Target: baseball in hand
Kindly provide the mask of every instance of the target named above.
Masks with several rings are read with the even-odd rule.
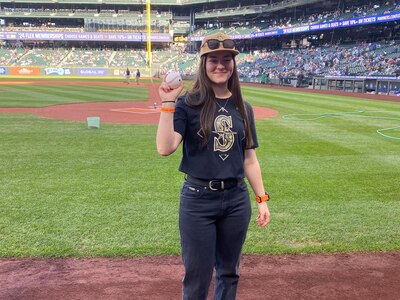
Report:
[[[175,89],[181,85],[182,79],[179,73],[174,71],[169,71],[171,72],[168,72],[165,78],[165,82],[171,89]]]

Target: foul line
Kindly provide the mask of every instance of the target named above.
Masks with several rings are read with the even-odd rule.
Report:
[[[322,118],[331,117],[352,116],[368,118],[377,119],[389,120],[393,120],[400,121],[400,118],[384,117],[369,115],[359,115],[368,112],[387,112],[385,111],[373,111],[355,110],[357,111],[349,112],[330,113],[312,114],[292,114],[284,115],[282,118],[286,120],[309,121],[317,120]],[[396,130],[400,129],[400,126],[393,127],[385,128],[376,130],[376,133],[384,137],[392,139],[400,140],[400,137],[384,134],[383,131],[389,131]]]
[[[156,108],[123,108],[121,109],[113,109],[110,111],[121,112],[138,114],[150,114],[159,113],[160,111],[160,109]]]
[[[31,84],[34,82],[22,81],[0,81],[0,85],[24,85]]]

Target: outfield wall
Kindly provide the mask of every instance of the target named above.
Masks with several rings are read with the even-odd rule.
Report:
[[[117,77],[123,77],[126,69],[125,67],[96,68],[92,67],[35,67],[29,66],[23,67],[19,66],[5,67],[0,66],[0,78],[10,76],[16,77],[20,76],[27,77],[31,76],[33,77],[38,76],[61,77],[65,76],[80,77]],[[140,69],[141,75],[145,77],[150,75],[150,70]],[[135,75],[136,69],[131,69],[131,73]]]

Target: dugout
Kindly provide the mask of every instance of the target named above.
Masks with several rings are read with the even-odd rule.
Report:
[[[313,77],[312,82],[312,89],[327,90],[343,91],[361,93],[368,93],[388,95],[400,95],[400,78],[396,77],[374,77],[346,76],[337,76],[331,77],[328,76],[324,77]]]

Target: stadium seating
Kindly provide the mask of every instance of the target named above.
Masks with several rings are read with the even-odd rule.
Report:
[[[46,50],[48,49],[36,49],[36,48],[26,52],[18,61],[18,65],[23,66],[47,66],[45,67],[54,66],[58,66],[64,58],[68,55],[69,51],[64,49]]]
[[[124,51],[115,51],[114,54],[109,62],[109,66],[112,67],[121,67],[138,68],[142,68],[146,67],[146,52],[143,50],[128,50]]]
[[[0,66],[10,66],[14,64],[24,55],[25,51],[24,49],[1,49],[0,47]]]
[[[394,39],[367,43],[353,40],[343,41],[348,44],[321,43],[302,49],[296,41],[293,48],[287,49],[283,42],[279,45],[275,43],[274,47],[260,39],[255,40],[250,43],[238,43],[239,50],[244,51],[236,57],[240,75],[243,80],[257,81],[263,72],[267,72],[272,79],[282,76],[294,76],[302,72],[310,76],[319,75],[384,75],[395,76],[400,62],[400,43]],[[125,48],[120,44],[99,48],[88,43],[64,45],[50,50],[46,44],[43,48],[29,44],[24,49],[11,44],[0,50],[0,66],[91,67],[146,68],[146,52],[142,49],[135,49],[132,44],[126,43]],[[44,22],[35,26],[16,23],[0,29],[15,32],[32,30],[54,31],[144,32],[146,30],[145,21],[145,11],[137,9],[116,9],[108,7],[97,8],[93,5],[86,8],[68,8],[48,9],[45,5],[40,8],[20,5],[15,7],[7,1],[1,5],[0,16],[27,18],[53,17],[84,18],[86,23],[84,27],[71,22],[71,27],[50,25]],[[376,1],[360,6],[353,6],[352,2],[348,2],[348,6],[340,9],[336,6],[329,11],[305,11],[296,16],[280,14],[270,14],[268,18],[249,19],[245,22],[218,22],[201,25],[193,32],[192,36],[202,36],[213,33],[222,32],[232,35],[249,34],[263,30],[280,29],[307,24],[314,24],[336,20],[347,20],[352,18],[390,13],[400,11],[400,5],[392,1]],[[173,68],[189,76],[197,71],[198,55],[185,51],[184,47],[178,48],[173,44],[163,44],[153,51],[153,63],[161,74]],[[221,17],[227,15],[233,16],[250,14],[260,9],[265,10],[281,5],[291,5],[295,3],[291,0],[260,5],[205,9],[196,12],[196,19],[211,18],[215,15]],[[177,32],[183,35],[191,29],[187,21],[179,19],[175,20],[171,9],[152,10],[152,32],[167,32],[176,24]],[[151,4],[178,5],[177,0],[158,0]],[[58,3],[72,3],[72,1],[58,0]],[[290,46],[290,36],[284,37]],[[178,2],[183,5],[189,1],[181,0]],[[114,3],[119,3],[123,0],[110,0]],[[200,0],[189,3],[206,3]]]
[[[73,49],[62,63],[62,66],[93,67],[103,67],[108,66],[110,58],[114,51],[108,50],[104,50],[90,49],[86,50],[80,49]]]

